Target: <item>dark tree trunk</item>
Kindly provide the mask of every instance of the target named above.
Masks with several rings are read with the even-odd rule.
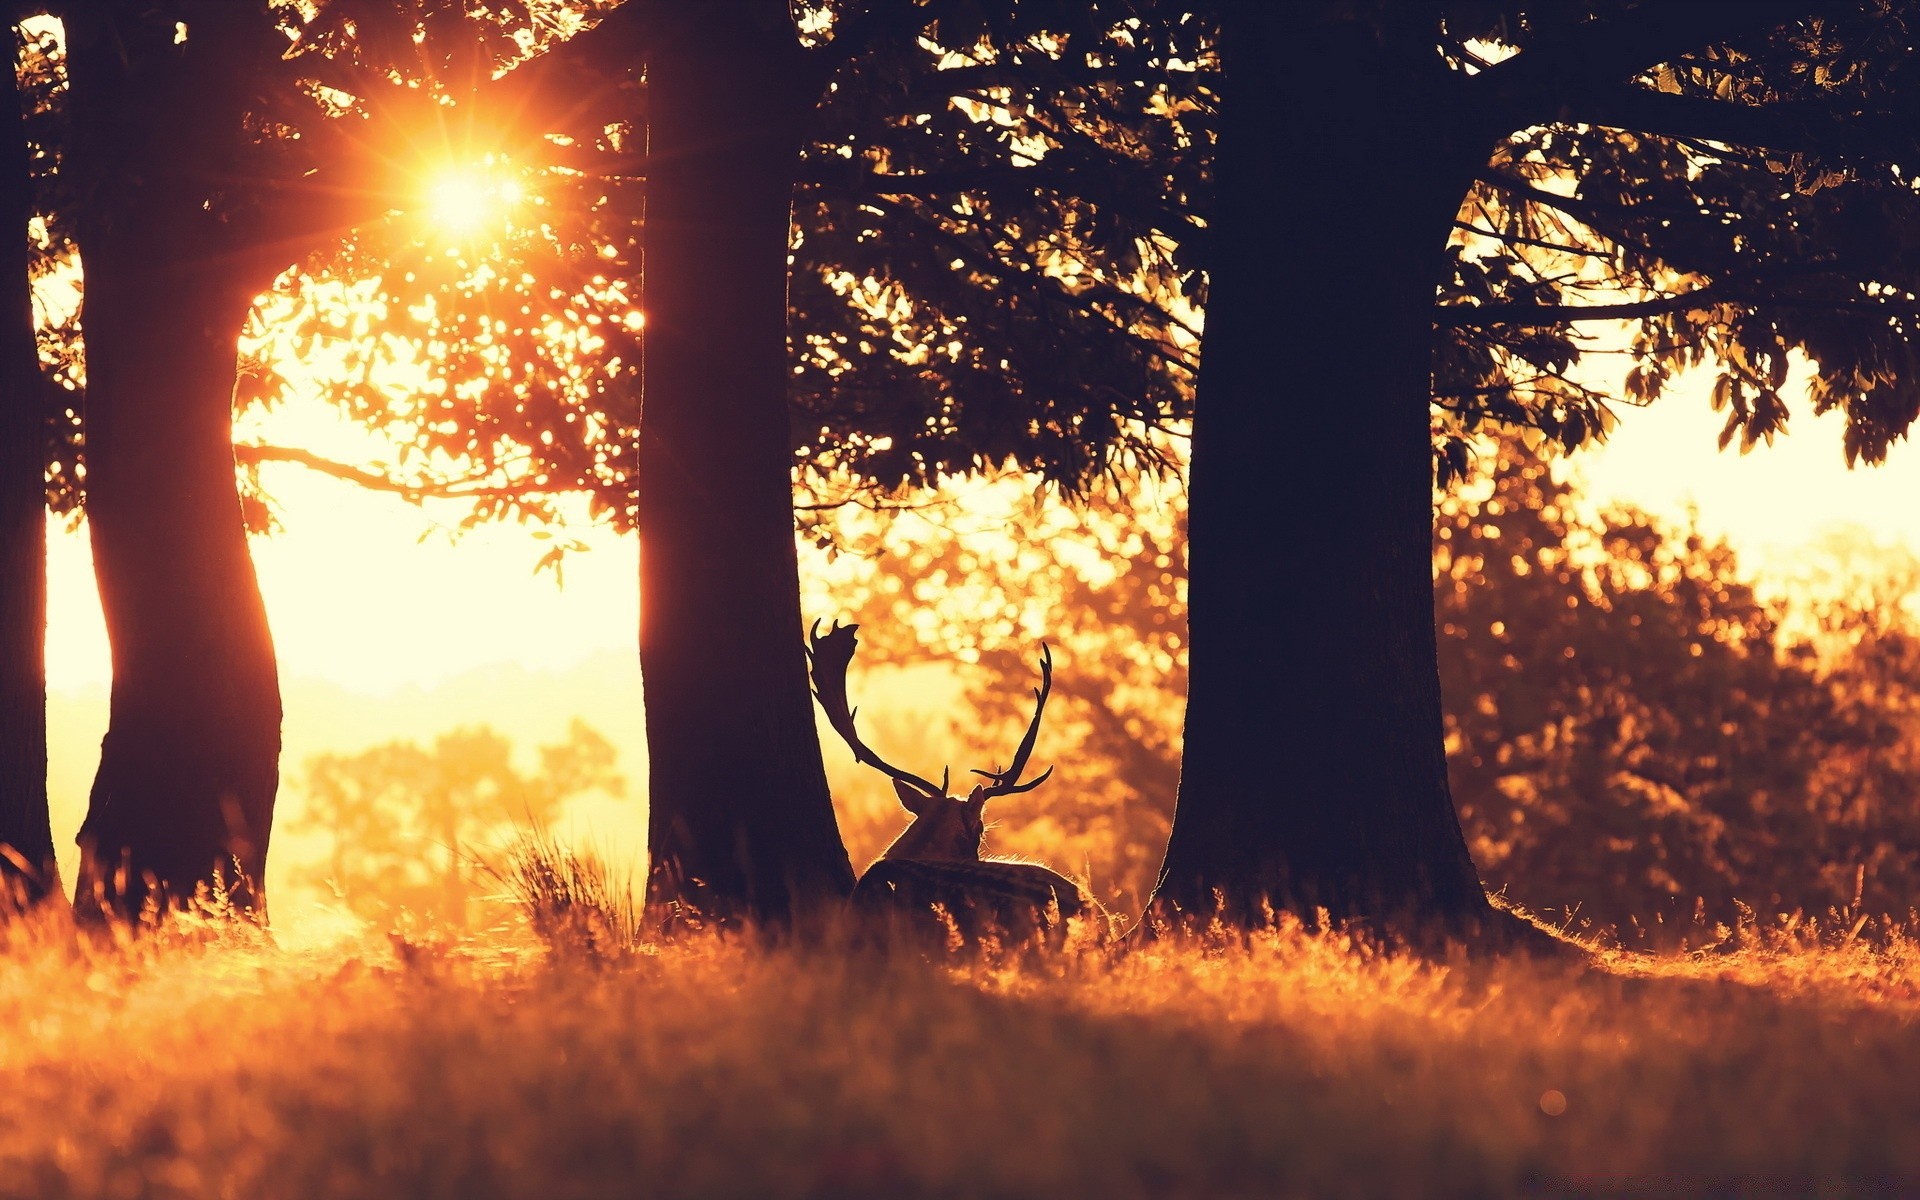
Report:
[[[32,209],[24,123],[15,67],[16,39],[10,24],[6,27],[7,63],[0,98],[7,133],[4,161],[0,163],[0,279],[5,279],[0,311],[0,909],[14,896],[32,902],[59,891],[48,811],[45,659],[46,585],[46,397],[38,363],[29,274],[27,225]]]
[[[219,66],[218,24],[209,21],[176,46],[172,22],[132,4],[78,10],[69,24],[87,368],[87,513],[114,668],[108,729],[83,831],[78,901],[125,915],[147,902],[182,903],[199,884],[223,877],[237,906],[264,916],[263,880],[278,776],[281,706],[272,641],[246,541],[230,443],[237,337],[260,279],[235,256],[220,202],[222,172],[243,132],[238,65]]]
[[[1223,39],[1230,91],[1223,101],[1216,245],[1195,421],[1191,503],[1191,686],[1177,811],[1158,894],[1160,912],[1258,922],[1267,903],[1279,911],[1477,926],[1490,911],[1457,822],[1446,773],[1432,609],[1430,395],[1431,312],[1449,224],[1493,137],[1462,128],[1422,92],[1432,46],[1384,47],[1362,21],[1340,19],[1329,5],[1225,4]]]
[[[782,0],[662,6],[647,77],[650,126],[644,280],[647,320],[639,461],[642,611],[640,644],[650,756],[650,903],[663,919],[689,905],[710,916],[781,920],[822,900],[847,896],[854,880],[827,791],[804,661],[792,508],[792,457],[787,400],[786,297],[791,188],[804,121],[816,94]]]

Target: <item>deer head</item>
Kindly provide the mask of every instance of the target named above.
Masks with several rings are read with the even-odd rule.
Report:
[[[857,762],[872,766],[890,778],[900,802],[915,819],[881,857],[895,859],[978,860],[981,849],[984,805],[990,798],[1030,791],[1052,775],[1052,768],[1024,784],[1018,781],[1033,751],[1051,683],[1051,653],[1043,643],[1041,654],[1042,684],[1034,690],[1037,708],[1009,766],[1004,771],[972,771],[985,779],[963,799],[949,795],[950,771],[944,771],[939,785],[887,764],[860,739],[855,726],[856,709],[850,709],[846,689],[846,672],[857,647],[856,626],[835,624],[823,635],[816,622],[809,636],[808,654],[815,694],[831,725],[849,745]]]

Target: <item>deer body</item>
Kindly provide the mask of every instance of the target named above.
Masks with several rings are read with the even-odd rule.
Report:
[[[901,917],[915,933],[933,937],[956,933],[963,945],[973,946],[995,937],[1008,944],[1042,943],[1056,948],[1064,942],[1069,921],[1095,914],[1098,908],[1073,881],[1039,864],[985,860],[925,860],[880,858],[861,876],[852,895],[853,909],[864,914]]]
[[[851,900],[856,912],[895,919],[913,934],[957,934],[964,945],[977,946],[989,939],[1021,944],[1039,941],[1056,947],[1064,942],[1068,920],[1105,914],[1074,881],[1039,864],[983,859],[984,805],[992,797],[1030,791],[1051,776],[1051,769],[1025,784],[1018,782],[1034,746],[1051,682],[1051,657],[1042,647],[1042,686],[1035,690],[1036,712],[1010,766],[1002,772],[974,771],[986,779],[963,799],[949,795],[947,774],[939,785],[889,766],[859,739],[845,692],[845,672],[856,647],[855,626],[836,625],[825,634],[812,634],[808,652],[817,696],[831,724],[853,750],[856,760],[879,769],[893,780],[895,793],[913,821],[858,881]]]

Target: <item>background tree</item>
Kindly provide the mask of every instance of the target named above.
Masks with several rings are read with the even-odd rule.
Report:
[[[1523,455],[1505,462],[1488,496],[1451,495],[1441,504],[1436,539],[1441,672],[1447,690],[1450,768],[1466,831],[1489,883],[1538,911],[1618,929],[1626,938],[1700,936],[1699,921],[1733,923],[1741,913],[1903,912],[1920,880],[1920,785],[1910,768],[1919,745],[1914,616],[1902,605],[1911,595],[1879,561],[1861,562],[1853,587],[1799,600],[1795,609],[1761,601],[1730,547],[1624,508],[1581,517],[1571,487],[1552,478],[1545,464]],[[1815,641],[1789,633],[1814,618]],[[1867,579],[1881,580],[1877,595],[1859,593]]]
[[[1515,442],[1485,444],[1481,472],[1440,495],[1433,553],[1449,769],[1466,839],[1490,886],[1542,916],[1643,946],[1706,941],[1751,913],[1768,920],[1905,912],[1919,883],[1920,676],[1913,564],[1856,540],[1832,542],[1782,600],[1771,600],[1729,547],[1626,507],[1589,513],[1544,461]],[[840,513],[834,560],[814,566],[810,595],[832,596],[876,635],[860,692],[873,744],[957,766],[990,759],[1022,725],[1034,641],[1045,636],[1056,648],[1055,696],[1035,760],[1058,768],[1054,782],[998,813],[988,846],[1088,872],[1105,900],[1136,905],[1152,885],[1169,817],[1186,680],[1181,496],[1148,511],[1101,502],[1084,511],[1040,503],[1011,477],[947,503],[886,514]],[[880,780],[830,761],[855,861],[876,853],[901,827],[897,803]]]
[[[369,920],[387,920],[402,911],[457,927],[467,927],[474,903],[489,887],[487,855],[502,851],[518,830],[550,828],[569,799],[592,790],[620,795],[625,783],[613,769],[615,750],[604,737],[576,719],[565,741],[539,748],[539,769],[529,774],[515,766],[510,740],[488,728],[460,729],[438,737],[429,749],[410,742],[394,742],[351,755],[321,755],[307,761],[301,785],[308,798],[302,819],[288,832],[320,834],[332,843],[328,857],[303,873],[304,881],[330,888],[353,912]]]

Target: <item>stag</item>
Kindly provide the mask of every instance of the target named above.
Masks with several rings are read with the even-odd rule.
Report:
[[[984,779],[961,799],[950,794],[950,768],[938,784],[888,764],[859,737],[846,689],[846,672],[857,647],[856,626],[835,624],[823,635],[816,623],[809,635],[808,653],[815,694],[832,727],[850,747],[856,760],[891,778],[896,796],[913,820],[858,880],[853,896],[855,911],[905,917],[909,925],[924,928],[941,913],[965,943],[976,946],[989,935],[1018,944],[1040,939],[1057,947],[1064,939],[1067,920],[1101,915],[1099,907],[1075,882],[1039,864],[982,858],[985,804],[991,799],[1031,791],[1052,776],[1051,768],[1025,783],[1020,781],[1034,749],[1051,684],[1051,652],[1042,645],[1040,686],[1034,690],[1034,715],[1008,766],[1000,771],[973,770]]]

